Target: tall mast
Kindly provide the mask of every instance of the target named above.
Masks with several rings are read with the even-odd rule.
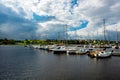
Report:
[[[67,23],[65,26],[65,43],[67,46],[67,38],[68,40],[67,31]]]
[[[58,44],[60,44],[60,32],[58,32]]]
[[[75,38],[77,41],[77,29],[75,29]]]
[[[116,47],[114,48],[119,49],[118,38],[118,32],[116,27]]]
[[[104,29],[104,40],[106,40],[106,35],[105,32],[106,34],[105,27],[105,19],[103,19],[103,23]]]
[[[118,43],[118,32],[116,27],[116,43]]]

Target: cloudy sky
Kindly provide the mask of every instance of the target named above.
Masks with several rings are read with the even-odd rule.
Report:
[[[116,40],[116,33],[120,34],[120,0],[0,0],[0,38],[20,39],[57,39],[59,33],[60,39],[65,39],[66,37],[66,32],[67,34],[67,39],[104,39],[104,18],[105,20],[105,35],[106,39],[111,40]]]

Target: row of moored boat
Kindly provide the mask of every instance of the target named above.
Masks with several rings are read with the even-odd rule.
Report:
[[[51,51],[55,54],[80,54],[78,55],[86,54],[91,57],[100,58],[107,58],[112,56],[112,55],[116,56],[120,56],[120,51],[118,48],[117,50],[112,48],[107,48],[109,49],[105,48],[95,48],[91,47],[87,48],[83,46],[82,47],[76,46],[66,46],[68,47],[61,45],[41,45],[43,46],[37,45],[28,45],[28,47],[36,49],[39,49]]]

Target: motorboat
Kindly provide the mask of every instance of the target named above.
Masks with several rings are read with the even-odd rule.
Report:
[[[112,51],[112,55],[115,56],[120,56],[120,49],[113,49]]]
[[[99,50],[95,50],[97,51],[93,51],[87,55],[91,56],[89,57],[102,58],[106,58],[111,56],[112,52],[111,51]]]
[[[76,51],[77,54],[82,54],[80,55],[85,54],[89,51],[87,48],[86,48],[81,48]]]
[[[67,50],[65,46],[57,46],[56,48],[52,49],[53,53],[55,54],[59,54],[68,53],[68,48]]]
[[[98,58],[103,58],[110,57],[112,52],[110,51],[98,51],[97,54],[93,55]]]

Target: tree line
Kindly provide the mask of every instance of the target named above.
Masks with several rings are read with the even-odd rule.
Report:
[[[20,44],[24,45],[33,44],[42,44],[40,45],[47,44],[87,44],[85,45],[90,44],[94,44],[92,45],[96,44],[100,44],[98,45],[102,44],[100,45],[107,44],[115,44],[115,41],[111,41],[99,40],[27,40],[29,39],[22,40],[18,40],[10,39],[4,38],[6,39],[0,39],[0,45],[13,45]]]

